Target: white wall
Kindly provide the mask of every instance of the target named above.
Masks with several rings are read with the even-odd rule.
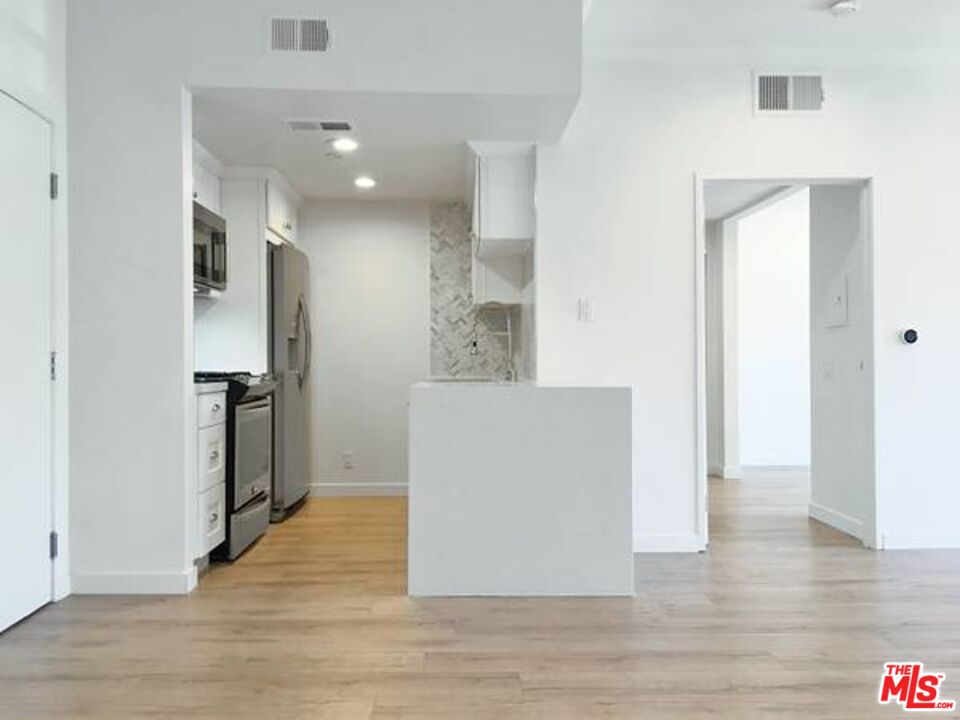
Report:
[[[813,403],[813,458],[810,514],[869,543],[874,544],[873,432],[873,368],[870,358],[873,341],[873,288],[872,259],[867,235],[869,207],[860,185],[815,187],[811,189],[810,294],[812,300],[810,321]]]
[[[960,495],[951,470],[955,462],[955,409],[960,403],[954,360],[960,351],[960,327],[954,317],[960,291],[954,272],[960,261],[960,244],[952,240],[953,210],[960,186],[951,158],[960,157],[960,88],[953,68],[868,69],[851,65],[819,67],[826,73],[830,110],[821,118],[763,118],[752,115],[751,62],[704,54],[682,55],[658,66],[639,59],[590,57],[584,66],[583,97],[560,145],[540,148],[538,166],[538,371],[540,382],[629,384],[635,388],[635,548],[697,548],[695,344],[694,259],[694,174],[716,178],[875,177],[878,230],[877,421],[881,529],[888,547],[916,544],[960,544],[954,510]],[[576,297],[596,297],[604,310],[595,324],[577,323]],[[918,325],[922,342],[909,349],[896,341],[899,329]],[[777,57],[765,57],[763,67],[775,66]]]
[[[52,205],[53,317],[54,349],[58,355],[58,379],[53,391],[53,527],[60,535],[60,554],[54,565],[54,596],[59,599],[70,592],[69,571],[70,559],[69,512],[69,407],[70,361],[68,310],[68,212],[66,97],[66,0],[34,0],[30,2],[0,0],[0,91],[15,98],[49,121],[51,126],[52,171],[60,174],[60,197]],[[15,208],[1,206],[4,212],[16,212]]]
[[[299,0],[166,0],[163,4],[125,0],[72,0],[68,17],[70,142],[73,150],[71,181],[71,285],[72,374],[71,420],[84,430],[71,446],[72,519],[76,528],[73,570],[85,592],[184,592],[192,585],[194,569],[186,537],[193,498],[191,477],[195,451],[192,373],[194,366],[190,181],[192,160],[190,87],[266,87],[366,91],[448,92],[498,97],[531,92],[549,105],[559,97],[568,103],[579,89],[580,0],[562,0],[545,5],[535,0],[471,0],[355,3],[351,0],[332,0],[321,9],[332,25],[333,50],[319,57],[267,52],[267,20],[273,13],[316,13],[316,3]],[[410,52],[411,37],[423,52]]]
[[[228,243],[228,282],[226,290],[216,298],[199,296],[194,299],[195,343],[195,366],[197,370],[218,371],[244,371],[258,374],[268,370],[268,304],[265,181],[258,179],[226,179],[221,182],[221,211],[227,223]]]
[[[738,394],[729,400],[736,403],[739,416],[739,463],[741,468],[806,467],[810,465],[811,404],[810,389],[810,191],[804,190],[739,219],[736,245],[737,323],[736,327]]]
[[[314,355],[312,385],[312,457],[315,494],[371,494],[404,492],[407,481],[408,399],[410,385],[429,376],[430,352],[430,217],[427,203],[348,201],[312,201],[300,210],[300,246],[310,257],[311,314],[313,323]],[[353,469],[345,468],[343,453],[353,453]]]
[[[724,404],[725,391],[724,384],[724,260],[725,254],[723,220],[713,220],[706,223],[705,231],[706,253],[705,265],[706,317],[706,387],[705,397],[707,405],[707,454],[708,470],[711,475],[724,476],[725,452]]]

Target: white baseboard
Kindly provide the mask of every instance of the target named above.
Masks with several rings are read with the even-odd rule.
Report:
[[[751,466],[739,466],[739,479],[746,480],[771,480],[809,476],[812,468],[808,465],[804,466],[769,466],[751,465]]]
[[[863,521],[841,512],[815,502],[810,502],[808,514],[811,518],[858,539],[863,541],[864,535],[864,525]]]
[[[74,573],[71,577],[72,594],[80,595],[187,595],[197,586],[197,568],[193,567],[182,572],[158,573]]]
[[[701,536],[694,534],[669,534],[642,533],[633,535],[633,550],[634,554],[649,553],[695,553],[704,551],[707,547]]]
[[[738,465],[726,465],[721,469],[720,476],[726,479],[732,479],[737,480],[742,478],[742,468]]]
[[[407,482],[354,482],[350,483],[336,482],[317,482],[310,485],[310,496],[315,497],[358,497],[381,496],[407,496]]]
[[[945,549],[955,549],[960,548],[960,531],[954,530],[935,531],[923,530],[915,531],[903,531],[883,532],[882,537],[882,549],[887,550]]]

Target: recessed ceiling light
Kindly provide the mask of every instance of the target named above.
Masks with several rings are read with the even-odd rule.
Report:
[[[355,151],[359,148],[359,143],[351,137],[340,137],[330,141],[331,148],[340,153],[351,153]]]
[[[373,178],[366,176],[360,176],[355,179],[354,183],[357,188],[362,189],[371,189],[375,187],[377,183]]]
[[[861,8],[861,4],[860,0],[838,0],[829,7],[832,14],[839,17],[849,15],[858,12]]]

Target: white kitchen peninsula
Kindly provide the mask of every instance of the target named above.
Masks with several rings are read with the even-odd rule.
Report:
[[[633,594],[632,511],[632,402],[629,388],[542,387],[530,384],[427,382],[412,386],[410,398],[410,439],[408,593],[414,596],[492,595],[497,596],[612,596]]]

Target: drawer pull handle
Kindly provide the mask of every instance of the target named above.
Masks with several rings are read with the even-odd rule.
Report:
[[[218,403],[214,403],[211,407],[211,411],[214,413],[219,412],[221,409],[221,405]]]
[[[219,518],[219,514],[215,512],[210,515],[209,523],[215,523],[218,519]]]
[[[215,461],[219,459],[220,455],[220,454],[219,450],[212,450],[209,455],[210,459],[210,460]]]

